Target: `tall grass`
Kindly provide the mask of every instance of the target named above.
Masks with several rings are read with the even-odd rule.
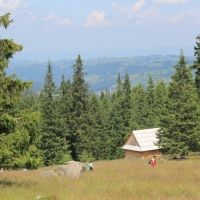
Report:
[[[123,200],[182,200],[200,200],[200,158],[192,158],[181,161],[162,161],[157,160],[157,165],[153,167],[147,163],[147,159],[141,159],[140,158],[128,160],[126,159],[111,161],[94,162],[94,171],[87,171],[79,178],[74,179],[65,177],[47,178],[40,177],[40,172],[53,169],[57,166],[43,168],[33,171],[5,171],[0,174],[0,200],[33,200],[40,196],[44,196],[43,200]]]

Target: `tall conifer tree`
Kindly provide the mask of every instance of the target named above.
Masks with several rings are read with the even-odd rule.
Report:
[[[125,136],[126,134],[125,127],[123,119],[123,107],[122,109],[123,104],[123,100],[124,96],[122,88],[123,86],[121,79],[120,74],[118,74],[117,85],[117,89],[115,93],[113,94],[111,99],[112,105],[111,109],[109,122],[110,128],[109,138],[110,138],[109,142],[109,146],[110,154],[109,152],[110,159],[120,158],[123,157],[123,152],[121,148],[125,141]]]
[[[155,88],[153,79],[151,75],[150,75],[148,80],[147,91],[147,101],[148,105],[147,110],[148,114],[147,127],[152,128],[156,127],[155,126],[155,113],[156,115],[155,110],[155,96],[154,92]]]
[[[192,67],[195,71],[195,84],[198,90],[198,94],[200,98],[200,36],[199,34],[196,38],[197,42],[196,41],[196,46],[194,48],[194,56],[196,56],[196,60],[194,62]]]
[[[174,67],[176,71],[172,76],[172,80],[170,83],[169,88],[168,111],[162,121],[161,128],[158,134],[158,145],[164,153],[173,154],[183,154],[189,151],[200,151],[200,129],[199,125],[200,115],[198,101],[198,97],[197,92],[190,69],[186,66],[187,62],[186,63],[185,57],[182,51],[179,59],[179,63]]]
[[[160,122],[163,117],[164,115],[165,117],[167,103],[168,99],[168,89],[164,81],[161,79],[160,81],[159,79],[155,86],[154,95],[155,93],[154,103],[155,107],[154,108],[154,114],[155,112],[154,119],[154,123],[155,127],[160,127]]]
[[[110,95],[108,95],[108,91],[105,91],[106,94],[102,93],[102,95],[100,97],[102,108],[102,123],[100,129],[102,139],[101,137],[101,139],[102,147],[104,147],[100,149],[102,149],[100,157],[102,157],[99,159],[109,159],[110,155],[110,148],[109,144],[111,144],[112,135],[111,137],[110,132],[110,118],[111,108],[112,106],[110,100]]]
[[[63,136],[60,131],[60,127],[57,127],[60,125],[58,119],[60,117],[58,114],[58,109],[56,104],[57,102],[56,89],[57,89],[54,82],[53,81],[53,76],[52,69],[50,61],[48,61],[47,68],[47,72],[45,77],[44,88],[42,92],[40,97],[41,107],[42,128],[41,149],[42,151],[44,164],[48,166],[54,164],[59,164],[64,162],[66,149],[64,141]]]
[[[131,94],[131,88],[130,79],[127,71],[124,77],[123,88],[122,86],[123,94],[122,107],[122,111],[124,127],[124,142],[126,141],[127,137],[132,129],[131,124],[132,123],[131,120],[132,103]]]
[[[73,76],[72,89],[72,104],[73,108],[72,113],[72,128],[73,134],[71,138],[71,147],[72,155],[73,159],[78,160],[82,153],[85,148],[89,145],[90,145],[88,141],[87,140],[87,115],[89,96],[88,86],[85,81],[84,76],[87,74],[84,72],[83,63],[80,55],[79,54],[76,60],[76,62],[73,66],[74,72]]]
[[[64,80],[64,76],[62,76],[62,80],[60,88],[59,98],[58,99],[58,106],[57,104],[58,109],[60,125],[61,133],[61,137],[63,137],[66,142],[69,142],[70,138],[72,134],[71,129],[71,124],[72,106],[72,96],[71,87],[71,83],[69,79],[66,81]]]
[[[139,84],[139,85],[132,88],[132,92],[133,106],[133,116],[135,116],[133,122],[134,120],[134,127],[132,128],[140,129],[149,128],[148,125],[148,111],[147,113],[148,108],[147,95],[145,90],[142,84]]]
[[[89,144],[87,147],[86,151],[88,155],[88,159],[89,157],[92,161],[92,158],[96,158],[94,159],[97,160],[101,159],[101,152],[105,146],[104,143],[105,145],[104,135],[101,134],[103,133],[101,130],[102,126],[102,120],[103,120],[101,103],[100,99],[93,93],[91,96],[89,103],[88,112],[88,125],[87,138],[89,142]]]
[[[16,52],[20,52],[23,47],[17,44],[11,39],[0,39],[0,167],[9,168],[20,168],[24,167],[31,168],[37,168],[38,164],[37,158],[35,158],[35,154],[36,150],[35,143],[38,137],[37,131],[33,130],[32,127],[37,126],[39,121],[38,113],[35,113],[30,110],[25,109],[22,111],[14,108],[22,93],[28,89],[31,88],[32,82],[24,82],[20,79],[16,79],[16,74],[10,76],[6,76],[6,70],[8,66],[10,60]],[[0,26],[7,29],[9,25],[14,20],[10,20],[10,13],[0,16]]]

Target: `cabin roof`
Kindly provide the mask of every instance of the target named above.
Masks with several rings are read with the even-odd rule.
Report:
[[[131,144],[128,140],[125,145],[122,146],[123,149],[128,150],[143,152],[143,151],[156,150],[160,148],[153,143],[157,142],[156,133],[157,132],[159,128],[151,128],[151,129],[133,130],[131,133],[131,135],[135,138],[136,142],[135,144]]]

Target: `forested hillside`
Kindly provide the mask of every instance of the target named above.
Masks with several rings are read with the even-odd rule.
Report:
[[[179,56],[171,55],[164,56],[162,55],[153,55],[149,56],[144,56],[122,57],[108,57],[92,59],[84,60],[86,59],[82,58],[84,66],[84,71],[86,72],[85,79],[90,86],[89,90],[95,92],[107,89],[105,88],[115,90],[116,88],[116,80],[119,72],[123,77],[127,71],[130,77],[130,82],[132,87],[140,83],[146,86],[148,82],[148,76],[151,75],[154,81],[156,81],[162,78],[166,83],[169,83],[170,77],[174,71],[173,66],[178,62]],[[9,67],[7,71],[8,75],[15,73],[17,73],[17,76],[23,80],[30,80],[34,81],[33,88],[34,91],[39,91],[43,88],[44,78],[46,71],[46,66],[47,62],[27,61],[10,61]],[[75,60],[63,60],[59,61],[51,61],[52,68],[56,85],[59,85],[63,74],[67,79],[72,79],[73,71],[72,66]],[[194,57],[190,56],[186,56],[189,66],[194,62]]]
[[[63,74],[57,84],[55,84],[55,76],[51,61],[49,60],[44,68],[45,72],[43,86],[39,95],[29,91],[33,82],[20,80],[14,75],[7,75],[9,61],[15,53],[23,49],[22,45],[15,44],[13,40],[5,39],[1,39],[2,48],[0,60],[0,167],[15,169],[24,168],[34,169],[40,166],[49,166],[55,164],[60,164],[72,159],[81,161],[98,160],[110,160],[124,157],[124,153],[121,147],[125,142],[128,136],[133,129],[141,129],[159,127],[160,129],[157,136],[159,140],[157,144],[160,148],[160,151],[165,154],[186,154],[191,151],[200,151],[200,106],[199,102],[200,92],[200,36],[197,36],[197,42],[194,50],[195,60],[189,68],[183,49],[181,50],[179,58],[174,60],[174,65],[171,78],[167,84],[164,78],[159,77],[160,69],[154,61],[151,64],[152,69],[159,68],[155,73],[149,74],[145,71],[141,72],[147,79],[146,87],[142,82],[132,86],[131,83],[131,73],[140,71],[140,68],[145,69],[145,60],[141,66],[130,64],[136,68],[131,72],[132,66],[126,70],[118,70],[115,79],[116,89],[111,93],[103,87],[100,97],[90,90],[86,75],[87,69],[80,55],[78,55],[76,60],[68,67],[72,68],[71,76],[67,77]],[[9,19],[9,13],[0,18],[0,27],[7,28],[13,21]],[[108,70],[110,74],[116,66],[111,57],[109,59],[113,66],[103,72],[98,69],[100,74]],[[119,61],[125,66],[130,60]],[[158,79],[154,79],[156,73]],[[106,77],[105,82],[110,78]]]

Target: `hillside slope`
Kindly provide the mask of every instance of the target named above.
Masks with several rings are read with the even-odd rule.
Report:
[[[85,77],[86,82],[89,84],[91,91],[99,91],[107,89],[115,89],[118,73],[120,73],[122,81],[127,70],[130,77],[131,85],[132,86],[142,83],[145,86],[148,80],[148,76],[151,74],[155,82],[156,80],[163,78],[167,84],[169,82],[171,74],[173,74],[174,70],[173,66],[178,63],[179,56],[173,55],[169,55],[165,56],[161,55],[153,55],[149,56],[145,56],[123,57],[107,57],[91,59],[84,60],[83,57],[84,70],[87,74]],[[12,61],[9,65],[7,70],[7,74],[10,75],[16,73],[18,78],[25,80],[30,80],[34,81],[33,90],[37,91],[42,89],[42,87],[47,68],[47,62],[27,61]],[[62,60],[60,61],[51,61],[53,69],[54,80],[59,87],[62,75],[64,75],[66,79],[72,80],[73,73],[73,69],[72,67],[76,60]],[[191,56],[186,56],[186,60],[188,61],[188,65],[192,64],[195,58]]]

